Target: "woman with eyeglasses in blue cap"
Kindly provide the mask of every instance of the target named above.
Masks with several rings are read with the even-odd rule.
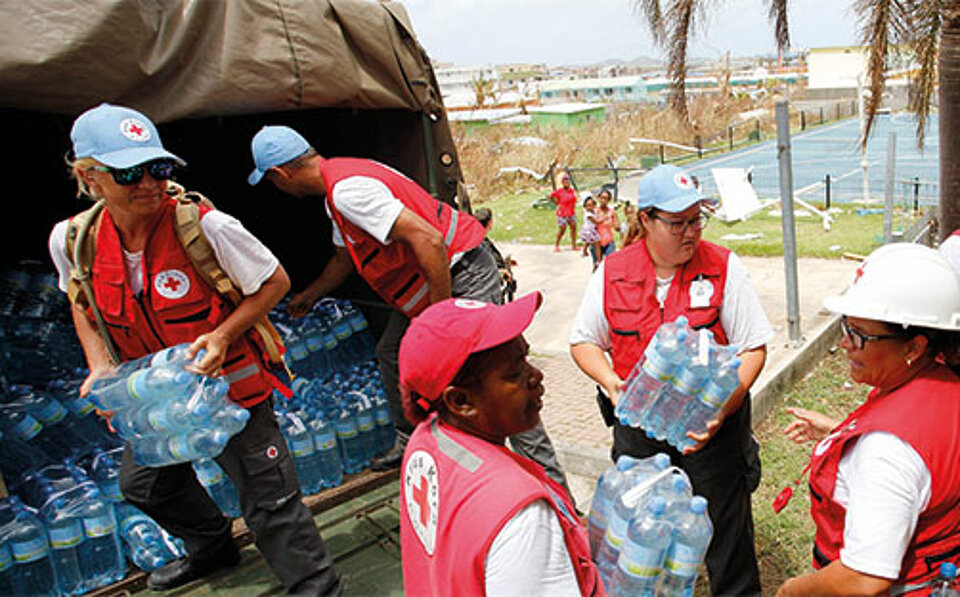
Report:
[[[766,343],[774,336],[741,260],[729,250],[701,239],[701,233],[708,220],[708,199],[699,193],[693,177],[675,166],[661,165],[641,178],[638,189],[638,220],[642,230],[638,241],[606,258],[590,279],[570,335],[571,355],[579,367],[598,384],[599,397],[608,425],[613,425],[613,460],[624,454],[643,458],[663,451],[690,476],[694,492],[707,498],[715,535],[705,557],[713,594],[734,595],[760,594],[760,581],[754,545],[750,495],[759,482],[759,461],[756,442],[751,438],[749,390],[762,369],[766,355]],[[710,330],[716,342],[739,346],[739,386],[714,420],[701,432],[688,432],[688,437],[697,443],[681,452],[665,442],[649,438],[643,429],[623,425],[613,417],[612,409],[624,387],[624,382],[661,324],[671,322],[683,314],[694,328]]]
[[[79,115],[72,128],[73,154],[70,169],[80,193],[104,205],[91,229],[93,252],[88,292],[74,292],[73,319],[91,371],[80,390],[86,396],[95,380],[118,364],[181,343],[190,343],[189,354],[206,353],[194,366],[200,374],[226,377],[230,382],[229,398],[250,411],[250,419],[216,459],[237,486],[245,520],[262,554],[291,595],[336,595],[342,592],[340,579],[307,508],[302,504],[295,469],[273,413],[271,393],[284,387],[266,353],[266,344],[251,330],[289,290],[290,281],[276,257],[232,217],[200,204],[199,228],[214,251],[219,266],[242,296],[235,307],[199,274],[179,237],[176,206],[184,190],[170,181],[177,167],[186,163],[163,147],[156,127],[145,115],[126,107],[102,104]],[[232,521],[223,516],[198,481],[189,462],[154,469],[137,464],[127,444],[119,479],[124,497],[186,543],[188,555],[150,573],[147,584],[153,590],[168,590],[239,563],[240,555],[232,537]],[[50,236],[50,252],[59,272],[62,291],[79,281],[71,279],[72,257],[67,251],[67,233],[77,233],[66,220],[56,225]]]

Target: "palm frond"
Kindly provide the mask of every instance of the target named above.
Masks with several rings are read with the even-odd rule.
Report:
[[[788,21],[787,0],[769,0],[768,17],[774,27],[775,40],[780,51],[784,51],[789,48],[790,43]]]
[[[660,0],[636,0],[635,5],[635,10],[646,17],[648,26],[655,44],[662,46],[665,39],[665,35],[663,19],[663,13],[660,4]]]
[[[860,21],[861,41],[868,49],[867,65],[865,86],[869,87],[870,95],[866,100],[865,111],[865,123],[860,141],[861,145],[865,147],[874,123],[877,112],[882,102],[886,76],[886,59],[889,46],[890,48],[892,14],[895,10],[895,0],[857,0],[854,5]]]
[[[905,0],[904,7],[903,29],[897,32],[901,41],[906,44],[918,65],[917,71],[911,78],[910,94],[908,108],[916,115],[916,136],[918,148],[922,149],[925,141],[926,126],[938,77],[937,63],[941,25],[942,0]]]

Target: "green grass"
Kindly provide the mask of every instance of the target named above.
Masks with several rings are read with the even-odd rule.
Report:
[[[844,252],[865,255],[880,246],[883,227],[883,214],[856,215],[856,206],[846,204],[840,208],[843,212],[833,214],[834,220],[830,231],[825,231],[820,218],[815,215],[799,215],[795,218],[798,253],[801,257],[839,258]],[[491,208],[494,212],[494,228],[490,235],[495,242],[513,242],[550,245],[554,243],[557,229],[553,209],[533,208],[531,204],[549,195],[546,186],[543,191],[527,190],[503,196],[474,205]],[[782,224],[779,215],[770,215],[771,210],[778,209],[776,205],[751,216],[748,220],[729,224],[714,218],[703,233],[703,238],[730,248],[740,255],[753,256],[783,256]],[[730,234],[741,235],[759,233],[764,236],[754,240],[725,240],[720,238]],[[900,228],[899,216],[894,218],[894,231]],[[578,223],[582,221],[582,208],[577,208]],[[569,231],[565,239],[569,243]]]
[[[761,484],[753,496],[756,543],[764,594],[773,594],[786,578],[810,572],[814,527],[810,514],[810,499],[806,476],[794,489],[794,495],[788,506],[779,514],[774,513],[771,504],[781,490],[799,476],[809,461],[813,444],[797,445],[785,438],[782,431],[793,418],[783,410],[787,406],[796,406],[822,412],[837,419],[842,419],[864,400],[869,388],[850,382],[844,351],[840,350],[820,362],[817,368],[785,394],[779,407],[755,431],[761,447],[762,473]]]

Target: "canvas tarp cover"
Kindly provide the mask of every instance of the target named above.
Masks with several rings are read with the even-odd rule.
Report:
[[[443,111],[426,55],[415,40],[405,9],[399,3],[361,0],[83,0],[32,0],[6,3],[0,10],[0,103],[1,107],[74,114],[103,101],[135,106],[161,122],[187,118],[328,107],[417,110],[436,116]]]

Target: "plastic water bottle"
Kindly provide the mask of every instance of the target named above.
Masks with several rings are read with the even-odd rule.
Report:
[[[319,410],[315,410],[309,421],[309,425],[318,457],[318,465],[321,485],[325,488],[337,487],[342,483],[343,469],[339,450],[337,444],[337,437],[335,428],[322,414]]]
[[[123,447],[109,451],[99,451],[95,453],[90,468],[91,476],[96,483],[104,499],[116,503],[122,502],[124,498],[121,491],[119,481]]]
[[[13,574],[16,582],[17,594],[36,596],[48,596],[55,597],[59,594],[55,570],[50,553],[50,549],[44,525],[16,496],[10,496],[9,503],[15,520],[11,524],[8,539],[15,566]]]
[[[658,481],[653,486],[643,497],[640,502],[640,508],[644,508],[654,497],[662,497],[666,504],[666,516],[668,520],[672,521],[679,517],[685,516],[689,511],[692,494],[692,488],[688,476],[682,470],[677,470],[672,474]]]
[[[318,457],[310,431],[299,416],[294,413],[288,412],[283,414],[283,422],[281,429],[286,439],[290,453],[293,458],[302,492],[307,495],[318,493],[321,489],[320,473]]]
[[[241,517],[242,513],[236,488],[232,481],[215,461],[211,459],[202,459],[191,462],[199,481],[221,511],[227,516],[233,518]]]
[[[186,344],[180,344],[120,365],[109,375],[95,381],[89,395],[91,400],[102,410],[112,411],[127,407],[132,404],[166,398],[172,395],[182,395],[189,386],[201,376],[197,374],[186,371]],[[198,354],[194,360],[202,359],[202,354]]]
[[[699,568],[703,560],[713,535],[713,527],[707,512],[707,499],[696,495],[689,503],[689,512],[686,516],[675,519],[670,545],[667,551],[663,566],[664,570],[661,589],[658,595],[684,597],[692,596]]]
[[[388,451],[394,446],[396,439],[396,432],[389,403],[382,388],[370,386],[368,388],[367,396],[372,397],[379,449],[378,453],[382,454]]]
[[[608,516],[608,522],[604,538],[597,557],[598,570],[607,587],[609,587],[617,566],[617,560],[626,539],[629,524],[636,511],[637,502],[625,498],[631,490],[649,482],[656,476],[670,467],[670,457],[663,453],[659,453],[651,457],[642,460],[625,472],[623,481],[619,486],[619,493],[613,498],[613,505]]]
[[[156,522],[129,504],[123,504],[117,507],[117,517],[119,521],[120,533],[125,552],[130,560],[140,569],[149,572],[158,568],[180,557],[175,545],[165,539],[163,531]]]
[[[714,419],[727,400],[739,386],[740,381],[738,371],[741,360],[735,357],[728,360],[714,372],[703,390],[695,399],[689,402],[681,418],[685,429],[682,436],[676,444],[680,450],[695,444],[692,440],[686,436],[686,430],[697,432],[705,430],[708,422]]]
[[[113,504],[103,499],[87,499],[82,510],[82,521],[86,538],[81,547],[81,562],[91,586],[104,586],[120,580],[124,576],[125,568]]]
[[[87,580],[80,564],[80,553],[85,536],[81,520],[65,498],[54,497],[41,510],[41,516],[47,531],[51,548],[50,554],[54,564],[58,587],[63,595],[76,595],[84,592]]]
[[[957,597],[960,593],[956,588],[957,570],[956,565],[950,562],[946,562],[941,564],[938,577],[932,582],[932,590],[930,594],[933,597]]]
[[[141,407],[116,412],[112,421],[113,426],[121,432],[123,436],[129,438],[157,433],[171,434],[181,430],[193,428],[201,425],[214,414],[209,403],[197,400],[182,401],[178,400],[158,400],[160,401],[145,403]]]
[[[690,402],[698,398],[709,379],[711,355],[714,351],[711,331],[701,329],[697,333],[689,335],[686,342],[686,350],[688,357],[665,394],[670,394],[670,400],[664,400],[660,414],[664,423],[661,439],[665,439],[675,446],[685,437],[686,427],[683,423],[682,415]]]
[[[616,413],[622,423],[633,426],[640,426],[645,414],[656,401],[662,387],[673,378],[683,358],[684,343],[687,336],[687,319],[682,315],[674,322],[661,325],[644,352],[644,358],[636,365],[628,378],[624,391],[619,400]]]
[[[619,492],[619,487],[623,480],[625,472],[634,466],[639,460],[627,455],[621,455],[614,466],[607,469],[598,479],[588,518],[588,531],[591,553],[594,557],[598,556],[606,530],[609,515],[613,505],[613,501]]]
[[[615,574],[612,581],[611,592],[614,596],[632,596],[653,597],[671,536],[671,526],[665,517],[666,501],[658,496],[652,499],[643,513],[630,522],[623,548],[619,555]]]
[[[226,432],[218,429],[199,429],[187,433],[183,433],[169,437],[158,435],[145,436],[133,446],[136,460],[140,465],[155,467],[204,458],[214,458],[220,455],[230,437]]]
[[[347,319],[352,332],[352,338],[354,342],[356,355],[362,359],[370,358],[374,355],[375,343],[369,330],[369,326],[367,321],[361,312],[353,305],[349,301],[345,301],[342,307],[342,311]]]
[[[14,575],[15,568],[12,554],[10,550],[9,542],[0,537],[0,595],[12,595],[16,593],[16,579]]]
[[[374,413],[371,402],[364,393],[357,391],[352,391],[345,394],[345,399],[352,401],[351,406],[356,418],[359,437],[364,463],[367,463],[379,453],[379,440],[374,417]]]

